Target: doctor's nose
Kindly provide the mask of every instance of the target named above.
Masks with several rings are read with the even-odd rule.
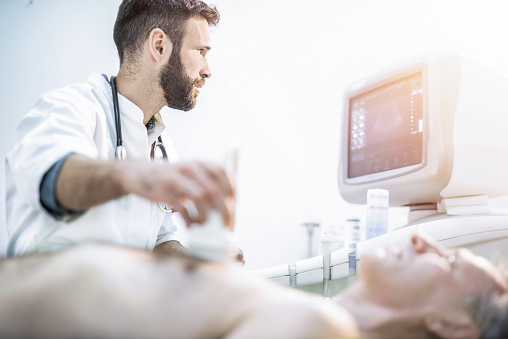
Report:
[[[200,74],[200,77],[206,79],[211,77],[212,75],[210,70],[207,64],[201,69],[199,76]]]

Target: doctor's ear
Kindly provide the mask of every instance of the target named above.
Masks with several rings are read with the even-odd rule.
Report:
[[[169,59],[172,52],[173,46],[172,42],[163,31],[159,28],[154,28],[150,33],[148,40],[147,39],[149,53],[151,57],[154,62],[159,63],[165,60]]]
[[[468,315],[465,315],[459,319],[455,319],[451,321],[432,315],[426,315],[423,320],[424,325],[428,331],[437,335],[441,338],[452,339],[479,339],[481,333],[478,327]]]

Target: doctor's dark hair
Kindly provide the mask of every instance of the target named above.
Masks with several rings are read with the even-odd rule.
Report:
[[[138,52],[142,50],[143,45],[152,30],[159,27],[169,38],[173,45],[173,53],[180,53],[181,46],[184,35],[186,22],[190,18],[194,16],[200,16],[207,20],[209,26],[216,26],[220,19],[220,15],[215,6],[207,4],[200,0],[123,0],[119,8],[113,35],[120,59],[120,64],[122,64],[126,58],[135,57]]]

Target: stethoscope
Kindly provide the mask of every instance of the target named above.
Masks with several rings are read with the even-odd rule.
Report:
[[[124,160],[127,154],[126,149],[123,145],[123,142],[121,130],[121,122],[118,99],[118,92],[116,86],[116,77],[112,75],[109,82],[112,89],[112,94],[115,120],[116,138],[115,158],[119,160]],[[150,157],[151,159],[155,159],[155,153],[158,148],[162,154],[163,161],[168,161],[168,158],[166,150],[161,137],[162,136],[158,136],[157,140],[153,142],[151,146]],[[174,212],[168,205],[158,202],[159,209],[165,213],[172,213]]]

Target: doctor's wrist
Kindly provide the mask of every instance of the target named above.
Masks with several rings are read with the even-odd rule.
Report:
[[[132,168],[132,160],[120,161],[114,160],[110,163],[109,178],[109,182],[111,182],[114,190],[118,198],[129,194],[134,192],[131,192],[132,181],[134,180],[133,175],[128,173],[136,170]]]
[[[121,186],[118,181],[118,166],[121,164],[102,159],[90,158],[86,156],[74,154],[68,157],[62,166],[56,185],[56,191],[57,199],[62,206],[70,210],[84,211],[90,208],[120,197],[125,194]]]

